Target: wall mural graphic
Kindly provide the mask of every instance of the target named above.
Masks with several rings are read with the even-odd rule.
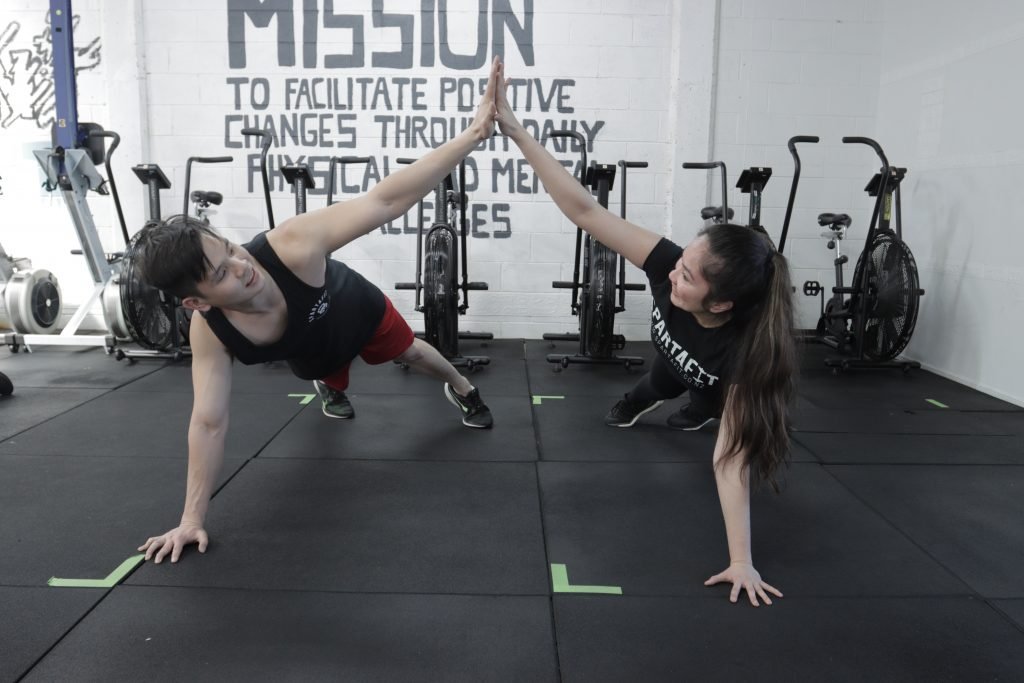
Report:
[[[335,189],[335,197],[364,192],[397,167],[398,157],[418,157],[452,138],[469,125],[487,81],[478,74],[487,68],[493,55],[516,49],[525,66],[535,66],[533,0],[523,0],[517,13],[509,0],[476,0],[475,49],[468,53],[465,31],[452,42],[447,0],[421,0],[418,13],[384,12],[384,0],[374,0],[372,11],[364,14],[336,13],[334,0],[228,0],[227,44],[230,69],[237,74],[226,78],[234,109],[224,117],[224,144],[227,149],[247,149],[248,192],[261,191],[258,142],[241,134],[242,128],[255,127],[273,132],[276,147],[309,148],[309,154],[275,153],[268,158],[273,174],[272,186],[277,192],[289,190],[277,169],[286,164],[308,163],[317,186],[310,194],[325,194],[331,156],[361,155],[360,150],[371,146],[381,149],[364,168],[350,168]],[[605,121],[572,119],[575,79],[517,78],[511,81],[508,96],[526,128],[540,139],[553,130],[571,129],[583,133],[590,148]],[[483,191],[530,195],[543,190],[524,159],[467,157],[467,192]],[[468,215],[474,238],[508,238],[511,234],[508,203],[471,204]],[[290,67],[285,74],[266,75],[251,73],[249,49],[271,52],[278,67]],[[408,217],[380,228],[383,234],[415,233]],[[508,152],[510,143],[499,135],[479,147],[477,151]],[[367,29],[385,29],[388,46],[365,43]],[[400,72],[394,75],[366,75],[367,68]],[[554,151],[568,152],[566,140],[551,141]],[[458,15],[461,29],[466,25],[465,11]],[[430,73],[431,69],[442,72],[414,77],[409,72]],[[339,44],[348,46],[348,53],[336,53]],[[458,72],[477,72],[472,76],[458,76]]]
[[[38,33],[31,35],[16,21],[10,22],[0,33],[0,128],[8,129],[19,121],[33,121],[38,129],[47,129],[53,124],[55,117],[55,97],[52,70],[53,66],[50,24],[48,12],[41,15],[41,27]],[[94,69],[101,63],[101,46],[99,37],[83,43],[76,32],[76,39],[79,43],[74,50],[76,76],[82,72]],[[73,29],[77,29],[80,19],[79,15],[73,15]]]

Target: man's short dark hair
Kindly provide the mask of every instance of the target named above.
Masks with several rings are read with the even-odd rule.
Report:
[[[175,215],[163,220],[152,221],[143,228],[136,241],[132,256],[144,280],[150,285],[180,298],[199,295],[197,284],[205,279],[212,266],[204,251],[202,237],[206,236],[221,241],[225,240],[206,223],[186,215]]]

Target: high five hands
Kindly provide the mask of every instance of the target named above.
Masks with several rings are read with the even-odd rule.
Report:
[[[496,76],[496,86],[494,90],[495,102],[495,119],[501,133],[510,137],[523,128],[513,112],[507,97],[507,90],[511,79],[505,77],[504,65],[500,57],[496,56],[492,65],[492,71]]]
[[[500,72],[501,68],[501,58],[496,55],[492,61],[487,84],[479,104],[471,127],[475,132],[477,139],[482,140],[489,138],[493,135],[496,118],[496,93],[500,90],[499,83],[502,83]]]

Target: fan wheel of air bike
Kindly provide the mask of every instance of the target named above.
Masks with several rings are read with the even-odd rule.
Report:
[[[62,309],[62,298],[58,280],[50,271],[42,269],[16,271],[3,289],[3,297],[11,325],[18,334],[50,334],[56,332]]]
[[[458,295],[454,269],[455,265],[455,244],[453,232],[443,228],[435,228],[429,234],[427,241],[423,278],[425,328],[428,342],[437,349],[447,358],[452,358],[458,355]]]
[[[137,243],[138,233],[132,240],[124,255],[121,274],[112,282],[116,282],[120,300],[120,317],[116,318],[119,324],[123,322],[129,337],[145,348],[160,351],[172,350],[175,343],[174,325],[176,324],[175,307],[172,301],[159,290],[150,286],[143,281],[137,262],[139,258]],[[111,327],[112,332],[119,333]]]
[[[857,262],[853,281],[855,286],[863,287],[863,278],[867,279],[868,293],[865,307],[854,303],[854,330],[862,336],[864,357],[877,361],[888,361],[898,356],[908,345],[916,324],[921,293],[916,262],[907,245],[891,231],[882,231],[876,234]]]
[[[593,238],[590,242],[589,277],[586,293],[587,301],[580,311],[583,318],[581,324],[587,333],[587,353],[593,356],[602,358],[611,356],[613,351],[613,341],[615,306],[615,277],[617,265],[617,256],[607,247]]]

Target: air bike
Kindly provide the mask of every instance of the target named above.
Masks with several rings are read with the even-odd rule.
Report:
[[[188,336],[191,312],[185,309],[178,298],[147,284],[138,266],[141,256],[137,244],[141,231],[134,236],[126,249],[121,272],[114,278],[118,304],[114,305],[114,291],[109,292],[109,299],[105,296],[108,323],[118,337],[132,340],[143,348],[128,350],[119,347],[115,353],[116,359],[161,358],[177,361],[191,354]],[[209,217],[214,211],[211,207],[221,205],[224,196],[217,191],[191,190],[192,170],[193,164],[211,164],[232,162],[231,156],[208,157],[194,156],[187,158],[182,210],[182,215],[188,215],[191,201],[194,218],[209,225]],[[171,188],[171,184],[157,164],[139,164],[132,169],[136,176],[146,187],[149,221],[161,219],[160,191]]]
[[[547,354],[546,361],[559,365],[563,369],[574,363],[593,364],[622,364],[627,368],[644,364],[644,359],[636,356],[620,356],[613,353],[625,347],[625,336],[614,333],[614,320],[616,314],[625,310],[625,291],[646,291],[646,284],[629,284],[625,282],[625,259],[577,226],[573,281],[553,281],[554,289],[572,289],[571,308],[572,314],[579,317],[579,333],[544,333],[542,339],[552,341],[579,341],[579,351],[574,354]],[[603,208],[608,208],[609,195],[614,183],[616,165],[591,163],[588,167],[586,138],[577,131],[555,131],[550,133],[550,138],[572,138],[579,145],[581,162],[580,183],[597,195],[597,201]],[[622,175],[620,187],[620,216],[625,220],[627,203],[627,168],[647,168],[647,162],[627,161],[621,160],[617,163]]]
[[[841,252],[841,245],[852,223],[850,216],[844,213],[821,213],[817,219],[829,249],[834,251],[835,284],[827,301],[824,287],[817,281],[807,280],[802,287],[806,296],[821,296],[821,314],[816,328],[807,334],[807,338],[835,348],[841,355],[825,359],[825,363],[834,373],[853,368],[896,368],[906,372],[921,365],[916,361],[895,360],[908,344],[916,324],[920,298],[925,292],[920,287],[916,263],[910,249],[902,239],[900,184],[907,172],[906,168],[891,166],[880,145],[874,140],[864,137],[843,137],[843,143],[867,145],[873,149],[881,161],[881,168],[869,181],[864,190],[875,200],[869,228],[855,266],[852,283],[846,287],[844,280],[844,266],[850,258]],[[794,200],[795,191],[790,197],[779,248],[783,249]],[[798,137],[790,139],[788,146],[799,171],[799,158],[794,143],[802,140]]]
[[[448,174],[433,190],[433,221],[428,225],[425,219],[426,198],[418,203],[415,282],[396,282],[396,290],[415,290],[415,310],[424,314],[424,332],[421,336],[455,366],[473,369],[490,363],[490,357],[479,355],[463,355],[459,349],[459,340],[492,340],[494,334],[459,331],[459,315],[465,315],[469,307],[469,292],[488,290],[487,282],[469,282],[467,238],[468,231],[465,162],[459,164],[457,181],[454,172]],[[341,169],[343,187],[345,166],[369,163],[370,157],[336,157],[331,160],[328,182],[328,204],[332,203],[337,169]],[[413,158],[398,158],[397,162],[403,164],[415,163]]]
[[[750,195],[749,210],[746,226],[771,238],[761,221],[762,193],[773,173],[770,167],[753,166],[742,171],[735,186],[743,193]],[[710,162],[686,162],[682,165],[684,169],[701,169],[710,170],[716,168],[720,169],[722,205],[705,206],[701,211],[701,218],[716,223],[727,223],[734,217],[734,211],[728,205],[728,175],[725,163],[720,160]],[[796,173],[790,193],[795,193],[799,173]],[[805,136],[808,142],[817,142],[818,139],[810,136]]]

